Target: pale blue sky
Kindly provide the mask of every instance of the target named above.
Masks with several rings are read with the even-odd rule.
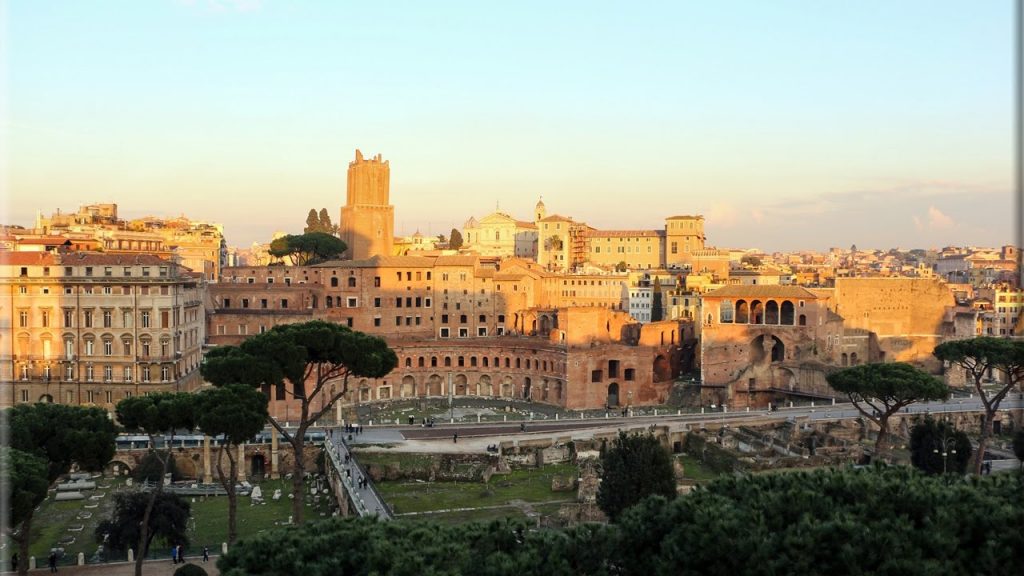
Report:
[[[6,1],[5,6],[6,107],[2,127],[9,223],[30,224],[36,211],[70,210],[86,202],[117,201],[124,216],[177,215],[222,222],[230,244],[244,246],[280,231],[300,233],[309,207],[327,207],[336,221],[345,194],[345,172],[356,148],[390,159],[397,233],[444,232],[496,207],[526,220],[542,194],[549,210],[604,228],[657,228],[673,213],[704,213],[709,244],[734,248],[929,247],[951,244],[997,245],[1012,242],[1013,132],[1013,4],[1012,0],[660,2],[359,2],[252,0]]]

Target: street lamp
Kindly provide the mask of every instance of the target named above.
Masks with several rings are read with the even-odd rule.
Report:
[[[956,437],[944,436],[940,439],[935,439],[935,448],[933,448],[933,454],[941,454],[943,461],[943,474],[945,475],[947,471],[948,455],[956,455]]]

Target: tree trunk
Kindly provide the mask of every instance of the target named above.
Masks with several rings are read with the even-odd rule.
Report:
[[[236,460],[231,453],[231,448],[228,453],[230,474],[229,479],[225,487],[227,492],[228,502],[229,523],[228,528],[228,544],[232,546],[237,538],[237,496],[235,488],[235,479],[237,478],[238,464]],[[231,445],[233,449],[235,445]]]
[[[150,540],[149,533],[149,523],[156,500],[162,492],[163,481],[166,474],[170,459],[173,458],[173,432],[167,442],[167,452],[165,457],[161,461],[162,463],[161,474],[157,482],[157,487],[150,495],[144,514],[140,528],[140,534],[138,546],[136,553],[134,576],[143,576],[142,571],[144,560],[148,550]],[[155,449],[155,441],[151,440],[151,442]],[[159,450],[155,452],[159,455]]]
[[[236,445],[232,444],[228,444],[226,448],[223,444],[218,452],[217,465],[218,480],[227,493],[229,507],[228,508],[228,544],[232,546],[237,538],[237,496],[235,485],[237,474],[237,462],[233,455]],[[226,479],[222,468],[222,457],[226,451],[229,461],[229,475]]]
[[[23,522],[20,536],[17,540],[18,544],[18,549],[19,561],[17,570],[19,575],[25,576],[28,572],[29,562],[29,544],[31,536],[31,528],[34,511],[30,511]]]
[[[975,458],[975,475],[981,475],[985,457],[985,452],[990,438],[992,434],[993,424],[995,412],[986,410],[984,418],[977,451]]]
[[[303,521],[304,509],[304,459],[305,428],[300,428],[296,432],[292,439],[292,444],[294,455],[292,485],[293,500],[292,504],[293,512],[293,522],[300,525]]]
[[[878,421],[879,429],[878,435],[876,439],[875,448],[876,458],[879,458],[886,449],[886,442],[888,434],[888,421],[890,414],[887,413],[880,416]]]

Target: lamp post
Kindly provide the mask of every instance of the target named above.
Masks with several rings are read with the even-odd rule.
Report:
[[[947,471],[948,455],[956,455],[956,440],[955,436],[951,436],[943,435],[943,438],[935,440],[935,448],[933,448],[933,454],[941,454],[943,465],[943,474],[945,475]]]

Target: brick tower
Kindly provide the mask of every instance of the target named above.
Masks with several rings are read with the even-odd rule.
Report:
[[[357,148],[355,160],[349,164],[348,172],[346,205],[341,208],[340,228],[342,240],[348,245],[348,257],[354,260],[366,259],[375,255],[390,256],[392,252],[393,236],[394,207],[389,204],[389,181],[390,171],[388,161],[382,161],[380,153],[367,161]]]

